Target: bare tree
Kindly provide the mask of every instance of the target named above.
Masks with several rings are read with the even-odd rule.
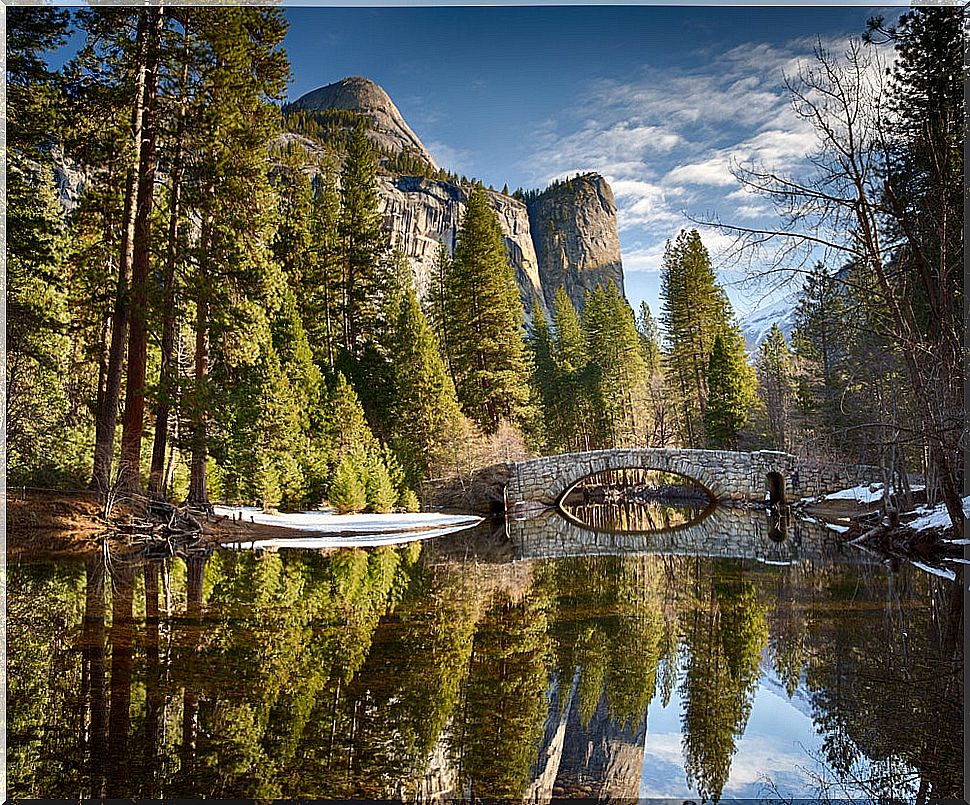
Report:
[[[733,172],[744,188],[771,201],[780,218],[775,228],[749,228],[715,220],[707,222],[737,236],[737,251],[748,256],[750,266],[773,250],[766,267],[749,272],[761,277],[804,263],[821,249],[857,266],[876,298],[886,336],[894,344],[910,385],[931,464],[954,529],[962,536],[964,519],[960,495],[962,484],[962,445],[964,431],[962,325],[959,319],[945,313],[953,308],[955,273],[932,268],[914,219],[920,211],[901,203],[895,181],[900,155],[905,147],[896,131],[884,60],[875,46],[853,39],[843,54],[836,55],[817,44],[813,61],[785,80],[794,114],[813,129],[817,142],[804,176],[784,175],[765,166],[734,164]],[[929,317],[917,308],[915,299],[929,311]]]

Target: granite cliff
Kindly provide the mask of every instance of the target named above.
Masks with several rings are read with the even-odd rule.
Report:
[[[527,202],[533,242],[538,260],[540,279],[547,304],[551,308],[555,292],[562,285],[577,308],[581,306],[586,292],[612,281],[622,293],[624,289],[622,263],[617,230],[616,206],[611,188],[604,178],[597,174],[586,174],[553,185]]]
[[[438,167],[433,158],[416,134],[412,131],[389,96],[380,86],[366,78],[354,76],[314,90],[305,94],[286,107],[286,111],[317,111],[340,110],[353,113],[366,119],[368,123],[368,137],[382,151],[395,153],[408,152],[421,158],[435,171]]]
[[[586,291],[611,279],[622,292],[623,276],[616,222],[616,205],[606,179],[593,173],[556,184],[541,194],[531,194],[526,203],[503,193],[486,191],[503,230],[506,247],[528,316],[535,301],[548,310],[557,288],[563,284],[577,308],[582,306]],[[379,181],[382,210],[391,241],[403,249],[414,269],[420,291],[427,287],[439,242],[443,242],[451,252],[470,188],[438,168],[433,158],[405,121],[385,90],[366,78],[352,77],[309,92],[290,104],[286,109],[325,113],[337,109],[367,118],[372,139],[384,153],[407,153],[428,163],[424,176],[401,175],[386,163]],[[283,136],[302,141],[309,151],[313,147],[305,138],[290,134]]]
[[[453,251],[456,234],[466,206],[469,188],[455,183],[427,178],[390,175],[379,178],[382,210],[392,243],[397,243],[407,256],[415,272],[419,293],[423,292],[431,275],[439,243],[444,243],[449,252]],[[493,191],[486,191],[503,232],[503,238],[516,278],[525,310],[529,313],[535,300],[543,304],[543,295],[526,206],[515,199]]]

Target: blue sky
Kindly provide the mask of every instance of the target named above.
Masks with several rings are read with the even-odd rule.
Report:
[[[541,187],[561,176],[594,169],[608,177],[616,196],[628,298],[635,306],[643,298],[657,311],[663,243],[696,218],[713,213],[725,221],[750,225],[771,221],[765,202],[742,192],[728,170],[732,160],[758,160],[782,170],[798,170],[815,142],[812,133],[790,113],[782,78],[810,58],[817,39],[832,46],[864,31],[868,16],[900,12],[872,7],[562,7],[412,8],[287,8],[290,30],[286,42],[293,70],[290,98],[349,75],[364,75],[383,86],[441,165],[496,186]],[[726,261],[727,235],[700,228],[739,314],[771,301],[765,290],[738,286],[739,268]]]

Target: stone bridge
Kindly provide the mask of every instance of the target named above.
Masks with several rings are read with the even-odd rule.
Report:
[[[523,509],[555,506],[566,492],[589,475],[607,470],[636,468],[676,473],[691,478],[703,486],[716,501],[764,501],[766,491],[783,489],[785,500],[821,495],[861,483],[880,480],[878,469],[872,467],[824,465],[811,463],[786,453],[773,451],[741,452],[710,450],[646,448],[606,450],[550,456],[509,464],[510,473],[505,492],[505,511],[514,513]]]
[[[730,559],[750,559],[770,563],[792,563],[806,561],[821,563],[865,563],[872,560],[865,553],[846,545],[838,534],[817,521],[795,518],[788,521],[783,541],[771,539],[772,523],[767,512],[745,506],[714,506],[706,517],[680,527],[650,532],[614,532],[591,530],[567,519],[555,510],[546,510],[525,518],[508,520],[508,537],[516,551],[516,559],[529,560],[576,556],[638,554],[668,554]]]

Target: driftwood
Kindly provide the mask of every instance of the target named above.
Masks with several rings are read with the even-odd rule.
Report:
[[[212,551],[212,544],[203,539],[204,528],[199,518],[206,519],[209,513],[182,504],[178,506],[162,501],[148,501],[142,516],[129,515],[125,520],[106,520],[105,525],[108,532],[125,539],[129,545],[137,548],[139,553],[147,558],[156,558],[205,554]]]

